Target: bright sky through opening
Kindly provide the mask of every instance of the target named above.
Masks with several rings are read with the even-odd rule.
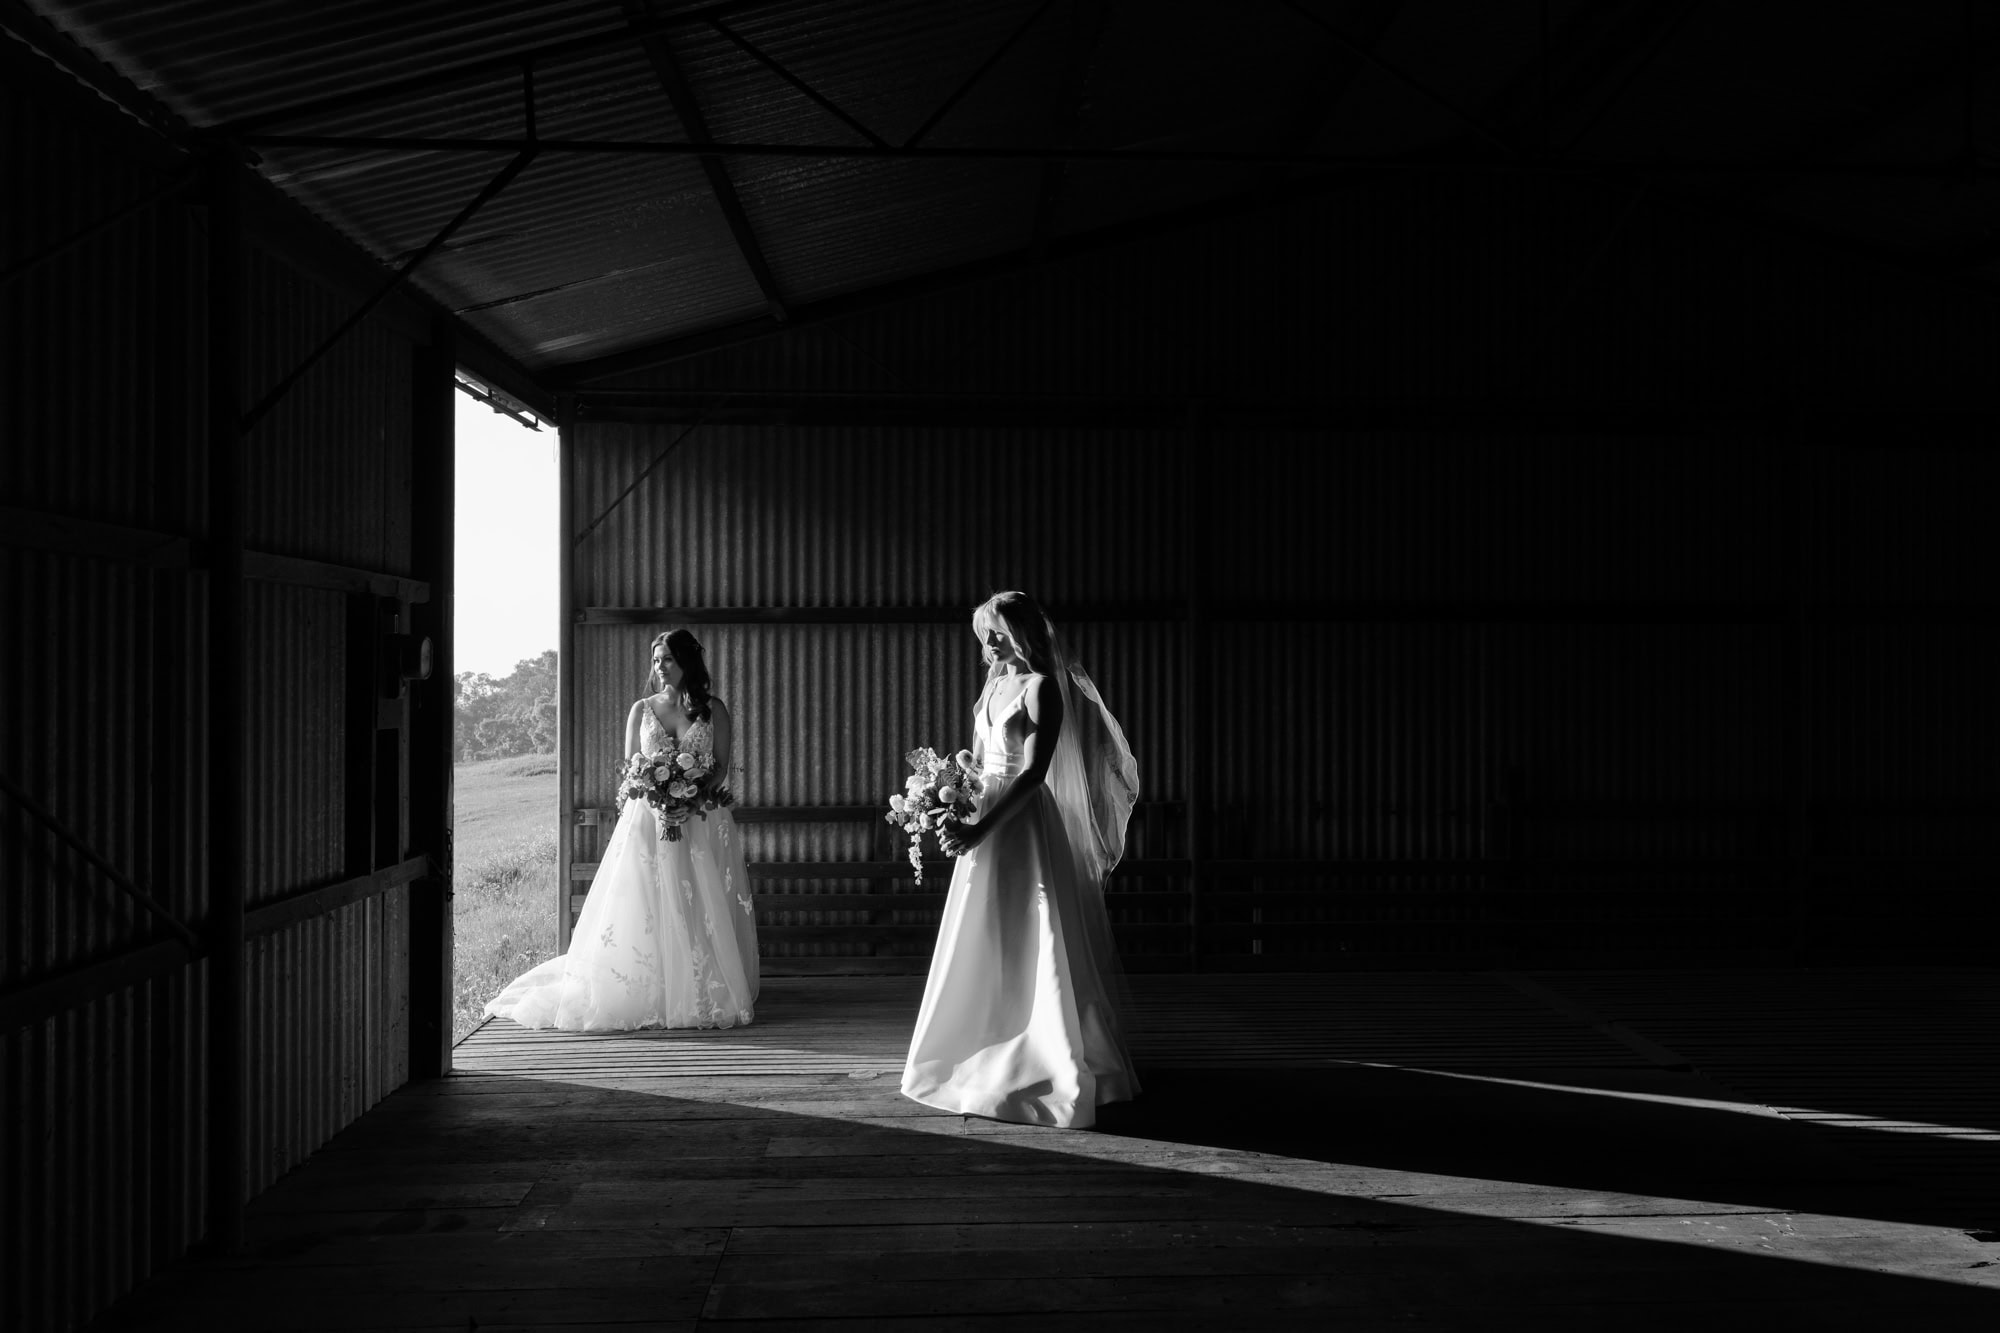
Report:
[[[519,661],[557,647],[558,588],[556,431],[549,425],[537,433],[461,393],[456,396],[456,530],[455,671],[507,676]]]

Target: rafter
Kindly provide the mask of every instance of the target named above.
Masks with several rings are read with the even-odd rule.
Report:
[[[855,117],[840,107],[773,57],[718,18],[711,18],[708,25],[747,55],[874,145],[888,147],[887,142]]]
[[[1147,147],[1103,148],[1044,146],[887,146],[736,141],[615,140],[500,137],[431,137],[252,134],[239,141],[249,147],[338,149],[363,152],[517,153],[531,146],[544,154],[568,156],[732,156],[793,159],[1024,162],[1047,161],[1258,166],[1291,165],[1389,173],[1602,175],[1641,172],[1749,177],[1794,174],[1888,179],[1956,177],[1967,169],[1956,156],[1935,161],[1853,163],[1804,161],[1791,157],[1751,160],[1736,158],[1603,157],[1572,160],[1515,160],[1447,155],[1380,156],[1241,148],[1164,149]],[[1989,175],[1995,168],[1981,164],[1975,170]]]
[[[697,99],[664,32],[644,30],[652,20],[649,0],[625,0],[624,8],[640,42],[689,140],[699,147],[714,143]],[[710,152],[700,156],[701,165],[738,248],[774,319],[782,323],[788,319],[788,308],[722,158]]]
[[[790,325],[759,319],[667,338],[653,344],[543,371],[544,378],[561,391],[588,392],[593,384],[828,321],[892,307],[983,281],[1012,276],[1085,255],[1223,220],[1252,215],[1360,185],[1365,178],[1344,174],[1324,174],[1295,182],[1280,191],[1254,191],[1162,215],[1056,239],[1041,255],[1026,249],[795,307]],[[1721,207],[1711,197],[1650,180],[1646,195],[1664,207],[1675,207],[1799,244],[1843,255],[1963,290],[1984,288],[1946,272],[1901,248],[1876,245],[1794,223],[1760,211]],[[1627,175],[1607,184],[1628,191],[1639,182]]]
[[[849,315],[890,307],[984,280],[1026,272],[1079,255],[1091,253],[1218,220],[1260,212],[1279,205],[1324,194],[1353,183],[1353,178],[1324,176],[1301,183],[1284,192],[1241,196],[1057,239],[1040,255],[1026,249],[794,307],[791,325],[781,326],[768,319],[754,319],[716,329],[671,337],[651,345],[547,370],[544,375],[562,391],[584,391],[592,383]]]
[[[521,69],[523,65],[542,66],[612,50],[626,49],[639,37],[665,33],[675,28],[697,25],[763,6],[769,0],[741,0],[684,10],[568,40],[527,47],[415,75],[290,104],[252,115],[197,128],[198,134],[234,138],[297,122],[449,89]],[[0,0],[9,6],[19,0]]]
[[[1581,5],[1563,26],[1545,31],[1543,54],[1522,66],[1510,80],[1480,102],[1481,122],[1519,142],[1544,144],[1568,142],[1574,150],[1578,124],[1600,120],[1629,90],[1638,77],[1661,53],[1664,42],[1687,17],[1687,4],[1669,5],[1642,4],[1631,21],[1621,21],[1623,10],[1615,5]],[[1463,145],[1471,147],[1470,134]]]
[[[1275,148],[1306,150],[1331,124],[1363,70],[1371,63],[1361,52],[1374,52],[1407,6],[1408,0],[1358,0],[1351,23],[1352,37],[1346,41],[1329,38],[1329,45],[1304,75],[1293,82],[1280,99],[1280,121],[1272,137]]]
[[[919,127],[904,144],[905,148],[916,148],[943,119],[1026,34],[1050,7],[1054,0],[1042,1],[1015,29],[953,92]]]
[[[1494,130],[1481,119],[1429,84],[1380,56],[1369,43],[1358,41],[1341,27],[1293,0],[1284,0],[1285,7],[1332,38],[1355,55],[1451,115],[1472,133],[1511,158],[1519,155],[1510,140]]]

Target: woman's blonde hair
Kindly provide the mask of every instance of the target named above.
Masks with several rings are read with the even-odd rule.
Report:
[[[1054,629],[1045,612],[1035,600],[1023,592],[1010,590],[994,593],[973,612],[974,633],[983,636],[985,627],[999,628],[1011,642],[1015,652],[1033,671],[1046,674],[1056,670]],[[991,675],[1001,669],[990,648],[981,647]]]

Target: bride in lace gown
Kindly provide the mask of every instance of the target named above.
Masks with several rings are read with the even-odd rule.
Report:
[[[724,1028],[751,1022],[760,979],[753,902],[738,830],[726,807],[680,821],[680,839],[663,839],[658,812],[642,798],[625,802],[573,931],[569,951],[519,976],[484,1011],[529,1027],[589,1031],[643,1028]],[[699,643],[684,629],[654,639],[652,683],[658,692],[634,703],[626,724],[625,752],[655,754],[674,746],[714,756],[705,784],[721,786],[727,776],[733,725],[726,706],[708,693],[710,682]]]
[[[1066,661],[1048,620],[1030,597],[1007,591],[981,605],[973,620],[991,671],[974,713],[975,753],[985,781],[973,823],[946,820],[939,842],[957,858],[902,1083],[904,1095],[938,1109],[1024,1123],[1078,1128],[1094,1124],[1097,1106],[1134,1097],[1139,1087],[1110,995],[1115,956],[1102,884],[1122,853],[1126,826],[1137,791],[1137,768],[1122,733],[1086,673]]]

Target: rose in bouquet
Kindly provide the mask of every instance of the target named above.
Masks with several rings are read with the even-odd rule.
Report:
[[[886,820],[909,834],[909,856],[918,884],[923,880],[921,841],[925,831],[934,831],[947,814],[967,818],[974,812],[973,800],[981,792],[983,784],[970,752],[963,749],[954,755],[941,756],[929,746],[910,751],[905,757],[912,771],[902,791],[891,796]]]
[[[691,816],[705,818],[708,811],[733,805],[733,796],[725,787],[704,788],[703,781],[713,769],[712,756],[684,749],[671,749],[655,755],[633,754],[619,769],[618,799],[621,805],[631,799],[642,799],[655,808],[664,840],[680,840],[682,824]]]

